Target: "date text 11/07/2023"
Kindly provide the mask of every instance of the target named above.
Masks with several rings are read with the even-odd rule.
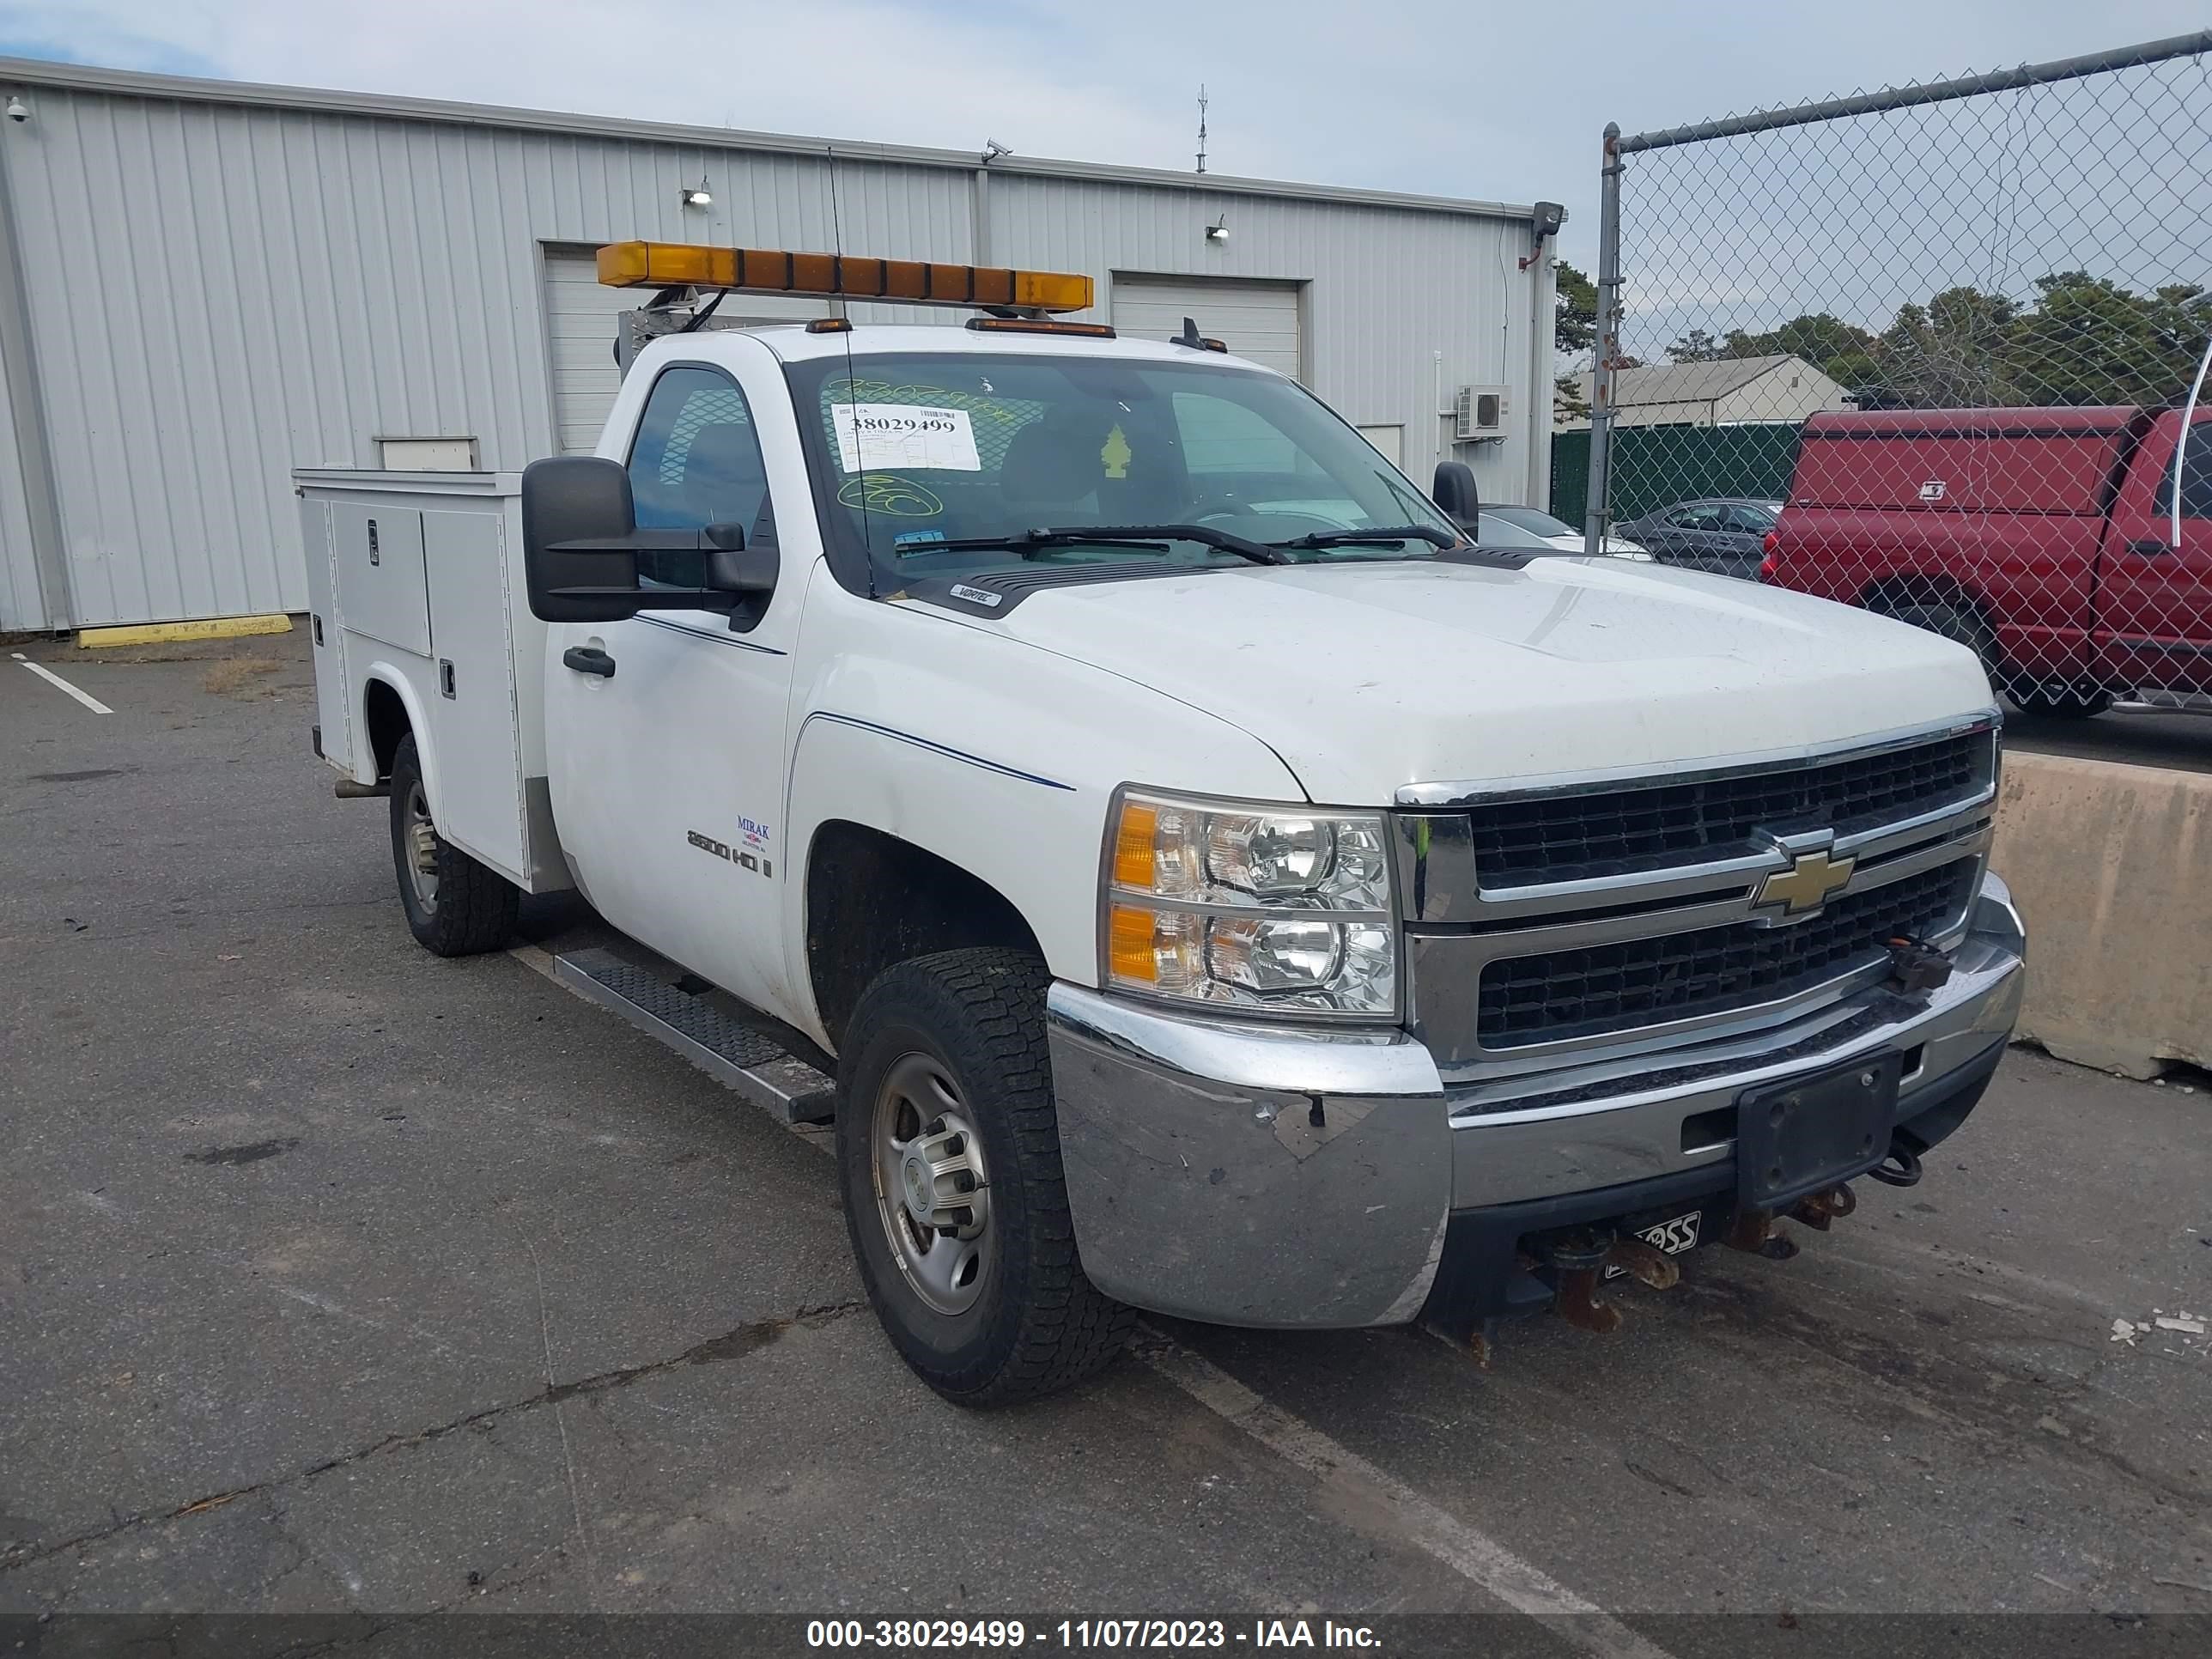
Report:
[[[1248,1620],[1133,1619],[1072,1620],[1031,1624],[1018,1620],[939,1619],[809,1620],[806,1629],[807,1646],[818,1649],[939,1650],[1041,1648],[1134,1650],[1336,1648],[1373,1650],[1382,1644],[1376,1632],[1365,1626],[1295,1618]]]

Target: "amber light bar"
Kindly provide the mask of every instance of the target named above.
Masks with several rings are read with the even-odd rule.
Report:
[[[1089,276],[824,254],[629,241],[603,246],[596,257],[599,283],[622,287],[684,287],[822,295],[965,307],[999,307],[1048,313],[1085,309],[1093,304],[1093,281]]]

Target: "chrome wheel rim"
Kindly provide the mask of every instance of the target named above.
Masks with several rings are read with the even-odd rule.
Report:
[[[404,802],[403,838],[406,873],[418,906],[425,914],[434,910],[438,895],[437,854],[440,844],[420,781],[411,784]]]
[[[879,1218],[901,1274],[927,1307],[949,1317],[967,1312],[980,1299],[996,1265],[996,1237],[990,1217],[988,1177],[979,1139],[957,1087],[941,1063],[924,1053],[908,1053],[888,1067],[874,1103],[871,1127],[874,1187]]]

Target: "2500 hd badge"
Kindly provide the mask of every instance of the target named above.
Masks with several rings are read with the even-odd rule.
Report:
[[[733,850],[728,844],[694,830],[687,831],[687,841],[693,846],[754,872],[773,878],[773,860],[741,850]]]

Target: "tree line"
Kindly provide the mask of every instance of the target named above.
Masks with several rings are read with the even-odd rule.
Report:
[[[2175,283],[2142,295],[2107,278],[2070,270],[2040,276],[2030,301],[1961,285],[1899,307],[1889,326],[1876,333],[1825,313],[1801,314],[1767,331],[1690,330],[1665,348],[1668,361],[1680,364],[1789,354],[1813,364],[1842,385],[1861,408],[1935,408],[2166,404],[2185,396],[2212,331],[2212,298],[2198,285]],[[1559,264],[1555,345],[1563,354],[1588,351],[1596,340],[1596,289],[1588,277],[1563,261]],[[1581,418],[1588,410],[1576,376],[1561,376],[1558,404],[1563,418]]]

